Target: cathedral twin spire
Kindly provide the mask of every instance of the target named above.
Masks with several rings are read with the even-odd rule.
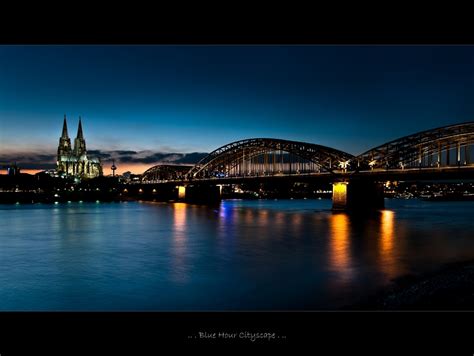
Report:
[[[79,117],[79,123],[78,128],[77,135],[74,141],[74,154],[76,155],[80,155],[85,153],[86,151],[86,146],[82,128],[81,117]],[[67,146],[67,142],[70,142],[70,141],[68,134],[66,115],[64,115],[64,119],[60,146],[63,146],[70,149],[70,143]],[[61,143],[65,144],[61,145]]]
[[[103,174],[100,159],[95,157],[88,157],[86,149],[86,144],[83,133],[81,116],[79,118],[78,129],[76,138],[74,140],[74,148],[71,147],[71,140],[68,135],[68,132],[66,115],[64,115],[62,134],[59,140],[57,163],[57,171],[68,176],[72,176],[86,178],[92,178],[100,176]]]
[[[67,123],[66,119],[66,115],[64,115],[64,120],[62,134],[61,138],[66,139],[70,138],[68,136]]]
[[[79,115],[79,122],[78,129],[77,138],[83,139],[83,134],[81,121],[81,117]]]
[[[66,115],[64,115],[64,120],[63,125],[62,134],[61,138],[69,139],[68,135],[67,122]],[[78,127],[77,138],[79,138],[83,139],[83,133],[81,121],[81,117],[79,115],[79,123]]]

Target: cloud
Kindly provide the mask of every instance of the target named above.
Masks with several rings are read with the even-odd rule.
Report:
[[[52,154],[47,154],[31,152],[21,153],[16,154],[12,153],[6,154],[0,154],[0,168],[5,168],[13,163],[17,163],[21,168],[26,169],[38,169],[43,170],[52,169],[56,167],[56,155]]]
[[[198,162],[208,154],[200,152],[184,153],[154,152],[150,150],[139,151],[125,150],[114,150],[110,151],[96,150],[88,150],[89,157],[99,157],[104,164],[114,160],[116,164],[124,163],[127,164],[133,164],[137,163],[153,165],[162,163],[171,164],[194,164]],[[49,154],[33,152],[21,153],[16,153],[0,154],[0,166],[6,166],[15,162],[22,168],[27,169],[55,169],[57,156],[53,153]]]
[[[99,150],[89,150],[88,153],[91,156],[98,157],[102,159],[108,159],[112,156],[108,153],[102,152]]]
[[[207,153],[194,152],[192,153],[166,153],[160,152],[144,151],[136,152],[132,154],[129,152],[124,152],[124,154],[121,154],[117,151],[111,151],[110,154],[111,159],[114,159],[118,162],[125,163],[136,163],[157,164],[161,163],[178,164],[192,164],[196,163],[207,155]]]

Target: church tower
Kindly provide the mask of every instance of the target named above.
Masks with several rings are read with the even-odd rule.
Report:
[[[61,161],[61,156],[66,156],[71,154],[71,141],[69,137],[68,136],[67,126],[66,115],[64,115],[64,120],[63,125],[62,134],[59,140],[58,153],[58,161]]]
[[[74,141],[74,149],[71,148],[71,141],[68,135],[66,118],[66,114],[64,117],[63,130],[59,141],[57,163],[57,172],[69,176],[84,178],[92,178],[100,176],[103,174],[100,159],[96,157],[88,157],[86,150],[86,145],[82,129],[82,125],[81,118],[79,118],[79,122],[77,136]]]
[[[77,136],[74,141],[74,152],[75,156],[79,157],[84,154],[86,153],[86,145],[85,140],[83,136],[82,126],[81,121],[81,117],[79,117],[79,122]]]

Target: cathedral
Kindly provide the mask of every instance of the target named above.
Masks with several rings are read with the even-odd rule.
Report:
[[[79,116],[79,123],[77,135],[74,141],[74,148],[71,147],[71,141],[68,135],[67,124],[65,114],[64,119],[62,134],[59,140],[57,163],[57,169],[58,173],[62,173],[68,176],[74,176],[84,178],[93,178],[102,175],[102,168],[100,160],[101,159],[88,157],[86,149],[86,143],[84,138],[82,128],[81,119]]]

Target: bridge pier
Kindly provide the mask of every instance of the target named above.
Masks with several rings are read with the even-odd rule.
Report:
[[[181,200],[190,203],[206,204],[210,204],[215,203],[220,201],[222,196],[222,185],[187,185],[184,190],[183,197],[180,192],[179,200]]]
[[[372,181],[361,179],[352,179],[347,181],[333,182],[333,203],[332,210],[337,211],[352,211],[354,212],[380,209],[384,208],[383,184]]]

